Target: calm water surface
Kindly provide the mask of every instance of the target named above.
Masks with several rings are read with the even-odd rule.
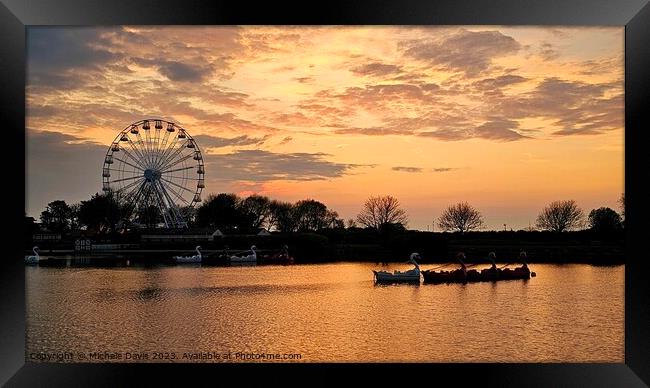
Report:
[[[529,266],[538,276],[527,281],[442,285],[374,285],[371,269],[409,269],[410,265],[398,264],[385,266],[363,263],[337,263],[317,265],[229,267],[182,266],[149,268],[60,268],[26,267],[27,311],[26,358],[32,352],[175,352],[178,360],[183,353],[209,352],[300,353],[302,362],[366,361],[449,362],[624,362],[624,266],[557,265],[535,264]]]

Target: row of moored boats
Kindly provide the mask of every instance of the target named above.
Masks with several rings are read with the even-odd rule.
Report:
[[[201,252],[201,246],[195,248],[196,254],[191,256],[174,256],[173,261],[179,264],[188,263],[210,263],[219,264],[228,263],[232,264],[245,263],[250,263],[252,264],[260,262],[265,263],[286,264],[290,264],[294,261],[293,257],[289,255],[288,247],[285,245],[280,252],[264,254],[258,254],[259,251],[254,244],[248,251],[231,252],[227,248],[220,255],[214,255],[204,256]]]
[[[254,264],[258,263],[275,264],[291,264],[295,261],[289,253],[286,245],[279,251],[267,253],[260,252],[254,244],[249,250],[231,252],[227,248],[219,254],[204,255],[200,246],[195,247],[196,254],[184,256],[173,256],[172,261],[177,264],[195,263],[214,264]],[[59,261],[60,259],[41,257],[39,253],[39,249],[36,245],[33,249],[33,255],[25,257],[25,263],[29,265],[43,265]]]
[[[492,263],[491,267],[480,270],[474,269],[469,269],[469,266],[465,264],[465,256],[462,252],[457,255],[460,267],[453,270],[442,270],[436,271],[435,269],[421,270],[416,260],[420,259],[419,253],[412,253],[408,262],[414,265],[413,269],[405,271],[396,271],[392,272],[382,271],[373,271],[374,275],[375,281],[380,283],[415,282],[419,283],[421,279],[426,283],[461,283],[490,281],[526,279],[536,276],[535,272],[531,272],[526,262],[526,253],[522,251],[520,254],[520,259],[521,265],[510,269],[508,264],[498,268],[495,261],[496,256],[492,251],[487,258]],[[436,268],[446,267],[448,265],[444,265]]]

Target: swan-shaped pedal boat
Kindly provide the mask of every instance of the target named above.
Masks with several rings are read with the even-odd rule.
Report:
[[[176,263],[200,263],[202,260],[202,256],[200,251],[201,247],[197,246],[194,250],[198,253],[197,254],[192,256],[176,256],[173,258]]]
[[[39,250],[38,246],[34,246],[32,252],[33,250],[34,255],[25,257],[25,264],[32,265],[38,264],[40,260],[40,256],[38,252]]]
[[[250,249],[251,253],[247,255],[243,256],[239,256],[233,255],[229,258],[230,262],[233,263],[257,262],[257,256],[256,252],[257,248],[254,244]]]
[[[420,268],[418,264],[415,259],[420,259],[420,255],[417,253],[412,253],[408,262],[413,264],[416,268],[406,271],[395,271],[392,273],[385,271],[373,271],[376,282],[384,282],[388,283],[399,282],[420,282]]]

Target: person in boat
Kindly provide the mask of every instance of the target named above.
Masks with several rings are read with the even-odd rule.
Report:
[[[527,261],[527,256],[526,252],[522,250],[520,253],[520,261],[522,262],[522,266],[519,268],[516,269],[520,271],[522,271],[521,272],[530,274],[530,270],[527,264],[526,259]]]
[[[490,252],[488,256],[488,259],[491,261],[492,265],[490,269],[491,271],[495,271],[496,273],[497,268],[495,260],[496,259],[496,255],[494,252]]]
[[[457,276],[462,276],[463,280],[467,278],[467,268],[464,262],[466,258],[465,254],[463,252],[459,252],[457,255],[457,259],[460,263],[461,264],[461,268],[454,271],[451,273]]]
[[[498,269],[496,265],[495,258],[496,260],[496,255],[493,251],[488,254],[488,259],[492,264],[490,268],[482,270],[481,273],[484,277],[486,277],[490,279],[494,279],[499,276],[498,275],[499,270]]]

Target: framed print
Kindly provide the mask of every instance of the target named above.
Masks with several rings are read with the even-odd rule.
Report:
[[[571,1],[550,5],[539,2],[329,2],[303,9],[284,4],[145,2],[116,3],[3,1],[0,71],[5,147],[6,251],[3,272],[2,382],[10,385],[130,385],[134,374],[145,383],[184,384],[188,376],[237,380],[243,384],[337,382],[349,375],[368,384],[436,383],[443,376],[459,383],[504,386],[643,386],[650,382],[645,237],[647,233],[646,143],[650,8],[646,2]]]

